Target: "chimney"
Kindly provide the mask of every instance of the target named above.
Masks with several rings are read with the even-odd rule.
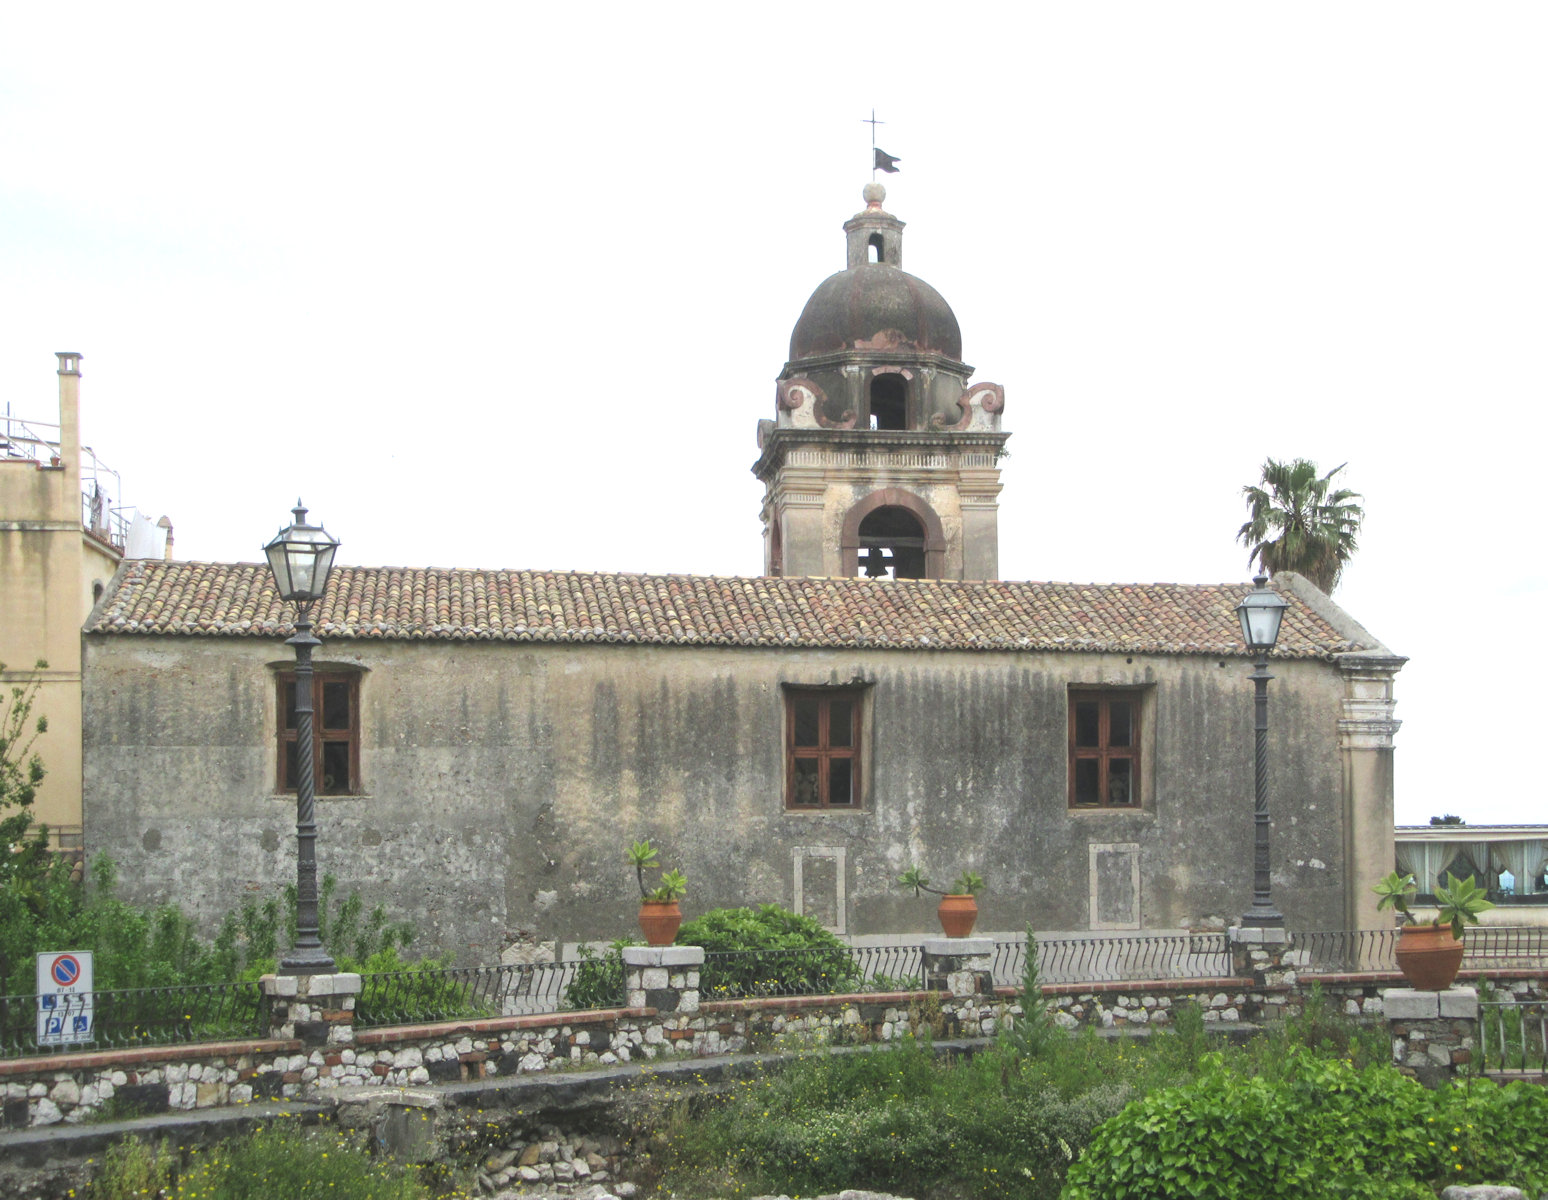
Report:
[[[61,503],[69,510],[56,514],[58,518],[78,523],[81,518],[81,496],[79,410],[80,352],[57,352],[59,383],[59,448],[60,464],[65,472],[65,483]]]
[[[163,557],[165,561],[173,561],[174,557],[173,550],[174,541],[172,524],[168,516],[163,515],[157,523],[159,527],[165,530],[165,539]]]

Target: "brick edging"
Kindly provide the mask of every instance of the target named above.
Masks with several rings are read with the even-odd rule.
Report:
[[[374,1027],[356,1031],[353,1041],[354,1046],[367,1046],[460,1034],[493,1034],[523,1029],[541,1028],[559,1025],[595,1024],[620,1019],[647,1018],[659,1015],[652,1007],[624,1007],[622,1008],[568,1011],[536,1014],[523,1014],[507,1017]]]
[[[52,1055],[0,1060],[0,1077],[50,1070],[72,1070],[119,1066],[140,1065],[147,1063],[253,1055],[295,1053],[303,1050],[303,1042],[293,1039],[257,1039],[225,1042],[194,1042],[179,1044]]]
[[[785,1010],[790,1011],[836,1005],[893,1004],[907,1003],[924,996],[939,996],[943,993],[922,991],[884,992],[748,998],[700,1002],[699,1011],[707,1013],[731,1013],[755,1010]]]

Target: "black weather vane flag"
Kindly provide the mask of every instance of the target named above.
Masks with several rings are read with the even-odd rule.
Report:
[[[874,178],[877,170],[889,173],[896,173],[900,170],[896,164],[901,161],[898,157],[890,155],[876,145],[876,126],[886,122],[876,119],[874,108],[870,118],[862,119],[862,123],[866,123],[871,126],[873,161],[872,169]]]

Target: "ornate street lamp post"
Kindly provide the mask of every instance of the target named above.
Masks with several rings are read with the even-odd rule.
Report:
[[[289,975],[333,974],[335,965],[319,938],[317,872],[315,852],[313,694],[312,651],[321,642],[312,635],[311,607],[323,596],[339,543],[321,527],[306,523],[307,510],[298,499],[293,522],[263,548],[281,600],[296,604],[295,634],[285,643],[295,647],[296,776],[298,861],[297,866],[297,940],[291,952],[280,962],[279,973]]]
[[[1273,676],[1268,673],[1268,656],[1276,643],[1287,602],[1268,586],[1268,576],[1260,574],[1254,580],[1254,590],[1248,594],[1236,609],[1244,640],[1256,657],[1252,678],[1255,688],[1254,892],[1252,906],[1242,919],[1242,925],[1249,927],[1283,927],[1284,917],[1272,904],[1270,875],[1268,797],[1268,711],[1267,684]]]

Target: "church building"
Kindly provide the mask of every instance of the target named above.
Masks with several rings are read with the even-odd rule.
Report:
[[[770,416],[757,425],[764,575],[742,578],[537,571],[338,567],[316,612],[320,869],[418,924],[424,944],[486,962],[517,945],[611,938],[631,931],[637,897],[623,851],[647,835],[690,880],[683,911],[778,902],[847,935],[919,934],[933,927],[931,906],[894,886],[910,863],[944,883],[967,869],[983,875],[982,931],[1204,930],[1234,923],[1253,899],[1252,684],[1234,610],[1250,585],[1087,585],[1000,580],[997,537],[1004,389],[972,379],[955,314],[936,289],[902,269],[903,229],[874,182],[845,228],[845,267],[817,286],[795,324]],[[88,850],[111,852],[138,900],[176,899],[208,920],[295,877],[295,723],[289,611],[260,564],[125,560],[87,621],[83,663],[83,799]],[[1275,900],[1296,930],[1375,927],[1372,885],[1393,863],[1393,679],[1403,662],[1310,583],[1286,573],[1273,582],[1289,606],[1272,664],[1271,869]]]

